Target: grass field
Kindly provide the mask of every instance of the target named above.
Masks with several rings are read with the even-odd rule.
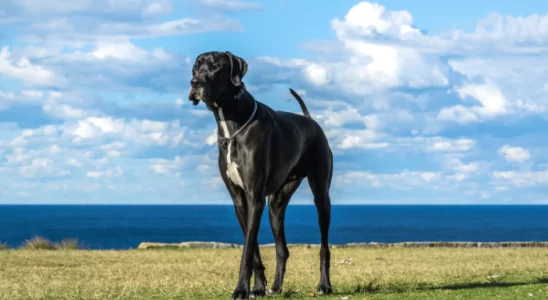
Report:
[[[283,295],[265,299],[311,299],[317,297],[323,299],[548,299],[548,248],[461,249],[449,248],[414,248],[360,249],[352,248],[332,249],[332,283],[336,294],[328,296],[316,296],[315,289],[319,276],[319,250],[314,248],[290,248],[291,256],[288,263]],[[0,250],[0,299],[229,299],[237,280],[241,249],[128,250],[124,251],[45,250],[17,250]],[[264,248],[262,254],[266,267],[268,284],[272,284],[275,262],[275,253],[273,248]]]

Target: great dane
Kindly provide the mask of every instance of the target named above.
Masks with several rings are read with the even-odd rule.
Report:
[[[330,280],[330,253],[328,241],[331,213],[331,207],[329,191],[333,172],[333,156],[326,137],[319,124],[311,118],[306,106],[300,96],[290,88],[291,94],[296,98],[305,116],[282,111],[277,111],[258,101],[247,91],[242,80],[248,69],[247,61],[229,52],[203,52],[197,57],[193,66],[189,98],[196,106],[201,100],[213,112],[217,124],[219,156],[218,161],[221,176],[233,200],[236,214],[245,238],[239,273],[239,279],[231,299],[246,299],[250,296],[264,296],[266,292],[266,281],[257,238],[261,218],[265,205],[265,199],[268,195],[269,218],[276,245],[276,274],[270,293],[280,293],[289,254],[284,233],[284,221],[285,211],[292,196],[306,176],[314,198],[321,236],[319,293],[328,294],[332,292]],[[253,271],[255,275],[254,288],[250,294],[250,279]]]

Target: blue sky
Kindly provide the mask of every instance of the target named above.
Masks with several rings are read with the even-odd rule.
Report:
[[[156,0],[81,0],[63,1],[7,0],[0,4],[0,197],[0,204],[62,203],[67,204],[231,204],[231,200],[218,174],[214,116],[201,105],[193,107],[187,99],[192,62],[203,51],[228,50],[248,61],[249,70],[244,80],[254,97],[274,108],[301,113],[288,91],[289,86],[301,93],[314,117],[326,131],[335,155],[335,172],[331,194],[333,204],[548,204],[548,68],[548,2],[536,1],[468,1],[437,3],[430,1],[384,1],[380,2],[291,0],[279,1],[200,0],[186,1]],[[304,182],[291,203],[312,204],[309,188]]]

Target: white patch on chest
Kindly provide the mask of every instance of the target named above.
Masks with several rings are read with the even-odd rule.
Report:
[[[229,141],[227,148],[227,154],[226,158],[227,168],[226,173],[228,178],[235,184],[243,188],[243,182],[240,175],[238,171],[238,167],[237,163],[232,161],[231,156],[231,151],[232,141]],[[220,125],[223,132],[223,137],[227,138],[230,136],[226,122],[221,107],[218,109]]]

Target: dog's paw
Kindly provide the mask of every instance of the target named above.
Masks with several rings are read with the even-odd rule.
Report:
[[[248,289],[247,289],[243,287],[237,287],[233,293],[232,296],[232,300],[237,300],[242,299],[240,300],[245,300],[249,299],[250,294]]]
[[[265,289],[261,290],[257,290],[255,289],[251,292],[250,297],[250,298],[265,297],[266,295],[266,291]]]
[[[272,286],[268,291],[269,295],[273,295],[280,294],[282,292],[282,288],[279,286]]]
[[[267,282],[265,278],[264,273],[258,272],[260,273],[256,273],[255,281],[253,289],[251,293],[250,297],[254,298],[255,297],[264,297],[266,294],[266,290]]]
[[[321,295],[328,295],[332,293],[333,291],[331,286],[327,284],[320,284],[318,288],[318,294]]]
[[[253,289],[250,296],[253,298],[258,297],[264,297],[266,294],[266,287],[265,289],[264,285],[258,285],[256,284]]]

